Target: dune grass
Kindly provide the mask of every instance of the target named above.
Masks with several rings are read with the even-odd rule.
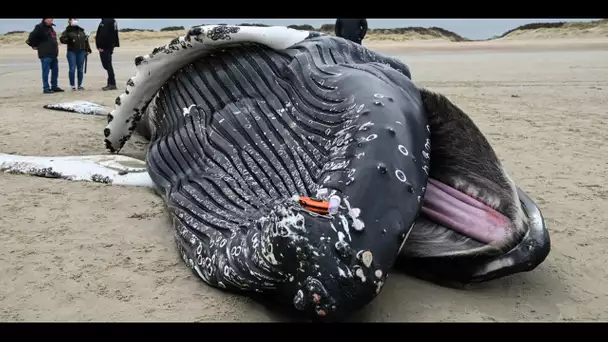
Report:
[[[588,37],[593,38],[608,37],[608,18],[596,21],[588,22],[560,22],[538,23],[532,23],[520,26],[504,33],[495,39],[540,39],[563,38],[583,38]]]

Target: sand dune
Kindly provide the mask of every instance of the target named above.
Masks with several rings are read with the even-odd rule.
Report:
[[[500,39],[505,40],[523,40],[546,39],[596,39],[601,38],[608,39],[608,19],[591,22],[579,22],[557,23],[530,24],[513,30],[507,33]]]

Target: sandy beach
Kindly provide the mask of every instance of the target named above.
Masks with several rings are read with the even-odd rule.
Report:
[[[608,180],[608,39],[508,40],[458,43],[442,41],[370,42],[368,47],[400,58],[411,68],[414,81],[448,96],[471,116],[485,134],[519,186],[526,190],[541,208],[551,233],[552,253],[535,271],[461,289],[445,288],[393,271],[378,299],[349,319],[357,322],[474,321],[608,321]],[[0,173],[0,321],[291,321],[295,318],[251,299],[209,287],[190,272],[177,253],[172,230],[163,202],[149,189],[74,182]],[[43,96],[37,53],[23,44],[0,46],[0,152],[39,156],[106,154],[102,138],[106,118],[43,109],[42,105],[81,99],[111,106],[126,82],[135,73],[134,56],[150,52],[156,46],[168,43],[168,39],[124,42],[116,51],[113,61],[120,90],[103,93],[106,77],[97,52],[90,56],[83,92],[69,90],[65,47],[60,47],[60,84],[67,92]],[[143,148],[142,143],[132,139],[125,151],[135,153]]]

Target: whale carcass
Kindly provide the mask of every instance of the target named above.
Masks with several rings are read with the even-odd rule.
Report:
[[[4,170],[40,175],[42,169],[64,178],[153,186],[164,199],[172,217],[178,249],[187,265],[208,285],[240,292],[258,292],[272,297],[318,320],[339,320],[376,298],[394,265],[442,279],[482,281],[533,269],[547,257],[550,244],[544,221],[533,201],[511,181],[486,138],[463,111],[442,95],[415,85],[406,64],[343,39],[280,27],[246,27],[221,25],[193,27],[187,35],[134,60],[138,69],[108,117],[104,133],[106,148],[118,153],[135,130],[150,140],[145,162],[137,176],[108,166],[112,156],[65,159],[0,155]]]

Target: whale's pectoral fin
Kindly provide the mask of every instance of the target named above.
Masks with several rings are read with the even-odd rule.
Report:
[[[0,153],[0,171],[7,173],[24,174],[41,177],[52,178],[59,178],[67,180],[84,181],[120,185],[155,187],[148,174],[145,162],[141,160],[121,155],[64,156],[56,157],[25,156],[5,154]]]
[[[66,103],[50,104],[44,105],[43,108],[48,109],[62,111],[72,112],[87,115],[103,116],[107,116],[111,112],[112,108],[92,102],[86,101],[76,100],[78,101],[64,102]]]

